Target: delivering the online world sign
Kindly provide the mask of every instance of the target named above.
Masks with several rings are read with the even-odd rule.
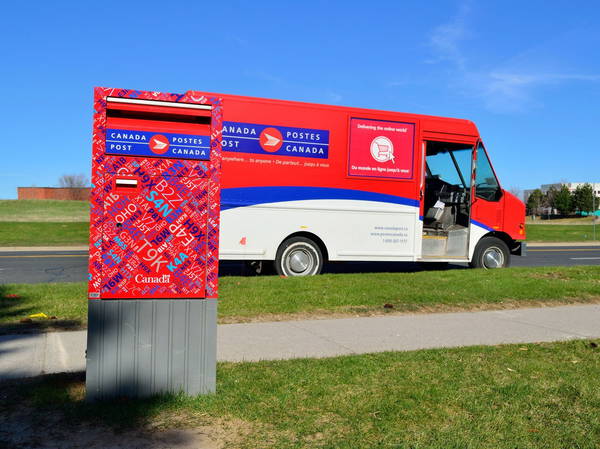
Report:
[[[414,140],[415,125],[411,123],[396,122],[375,120],[352,118],[350,124],[350,141],[348,175],[369,177],[399,179],[412,179],[413,175]]]

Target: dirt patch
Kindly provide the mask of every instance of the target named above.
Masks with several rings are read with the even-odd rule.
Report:
[[[61,448],[66,449],[84,448],[89,449],[131,449],[135,448],[146,449],[219,449],[225,446],[214,439],[210,434],[210,429],[200,427],[195,429],[173,429],[161,431],[142,430],[128,431],[117,433],[110,429],[91,425],[68,425],[64,421],[53,419],[47,419],[45,423],[32,426],[24,415],[20,413],[9,417],[3,417],[3,424],[0,430],[0,447],[31,449]]]
[[[84,406],[80,411],[72,408],[81,407],[85,397],[85,380],[82,372],[8,381],[0,383],[0,449],[8,448],[41,449],[57,448],[76,449],[134,448],[147,449],[217,449],[242,446],[246,441],[268,433],[260,430],[263,426],[232,417],[216,417],[193,410],[164,410],[155,415],[151,412],[145,415],[132,410],[130,422],[106,422],[106,406],[110,408],[115,404],[94,404],[91,410]],[[136,407],[136,401],[124,400],[118,407]]]
[[[177,428],[177,420],[165,422],[150,423],[138,429],[120,431],[102,424],[70,422],[60,410],[52,409],[40,409],[27,406],[21,406],[10,412],[0,412],[0,448],[47,449],[53,448],[70,449],[137,449],[220,449],[228,447],[238,447],[238,443],[242,441],[253,432],[253,426],[245,421],[234,419],[229,420],[217,419],[210,425],[187,426],[182,428]]]
[[[253,424],[237,418],[231,417],[226,419],[222,418],[215,418],[203,413],[196,413],[187,411],[185,413],[169,411],[164,413],[153,419],[146,426],[147,430],[157,434],[164,432],[171,431],[175,428],[184,431],[193,431],[206,437],[213,446],[206,446],[212,448],[237,447],[241,441],[245,440],[262,426],[258,424]],[[263,434],[266,432],[262,431],[259,433]]]
[[[548,280],[549,279],[556,280],[569,281],[573,279],[568,276],[567,276],[563,273],[557,272],[559,271],[553,271],[555,272],[543,273],[533,273],[529,274],[529,277],[536,279]]]

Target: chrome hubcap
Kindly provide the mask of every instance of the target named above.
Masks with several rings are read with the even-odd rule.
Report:
[[[282,270],[285,275],[290,276],[305,276],[315,274],[320,262],[318,253],[310,246],[302,242],[295,242],[287,248],[282,256]]]
[[[484,267],[490,269],[503,267],[504,263],[504,254],[499,248],[495,247],[490,247],[484,252],[483,257],[483,263]]]
[[[296,250],[291,253],[289,257],[289,266],[292,271],[296,273],[301,273],[307,270],[311,262],[311,258],[308,253],[302,250]]]

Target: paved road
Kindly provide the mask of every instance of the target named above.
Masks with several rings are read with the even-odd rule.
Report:
[[[568,247],[541,246],[537,247],[528,248],[526,257],[512,257],[512,266],[562,266],[585,265],[600,265],[600,246],[586,246]]]
[[[85,280],[87,275],[87,253],[83,251],[46,251],[42,252],[0,252],[0,283],[36,283],[59,282],[79,282]],[[512,257],[512,266],[559,266],[582,265],[600,265],[600,246],[588,246],[554,247],[547,246],[530,248],[526,257]],[[391,263],[387,262],[373,263],[354,262],[350,263],[328,263],[323,271],[331,273],[346,273],[404,271],[416,271],[426,269],[423,265],[412,263]],[[242,275],[245,271],[243,265],[235,262],[221,262],[221,275]],[[448,267],[452,269],[464,269],[466,265],[457,264]]]
[[[88,270],[87,265],[88,257],[86,251],[44,251],[42,252],[0,252],[0,283],[37,283],[60,282],[79,282],[86,279]]]
[[[218,360],[232,362],[331,356],[389,351],[401,351],[431,348],[555,341],[592,338],[600,338],[600,305],[576,305],[568,306],[478,312],[442,313],[337,319],[218,325]],[[0,380],[36,376],[42,374],[85,370],[86,331],[0,336]]]

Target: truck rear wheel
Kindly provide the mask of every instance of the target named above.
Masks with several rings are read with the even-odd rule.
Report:
[[[470,262],[470,266],[474,268],[482,268],[487,269],[504,268],[510,266],[510,254],[509,249],[505,242],[495,237],[485,237],[480,240],[475,249],[472,261]]]
[[[318,245],[313,241],[305,237],[293,237],[284,241],[280,246],[277,252],[275,262],[275,269],[279,275],[288,276],[306,276],[320,274],[323,264],[323,255]]]

